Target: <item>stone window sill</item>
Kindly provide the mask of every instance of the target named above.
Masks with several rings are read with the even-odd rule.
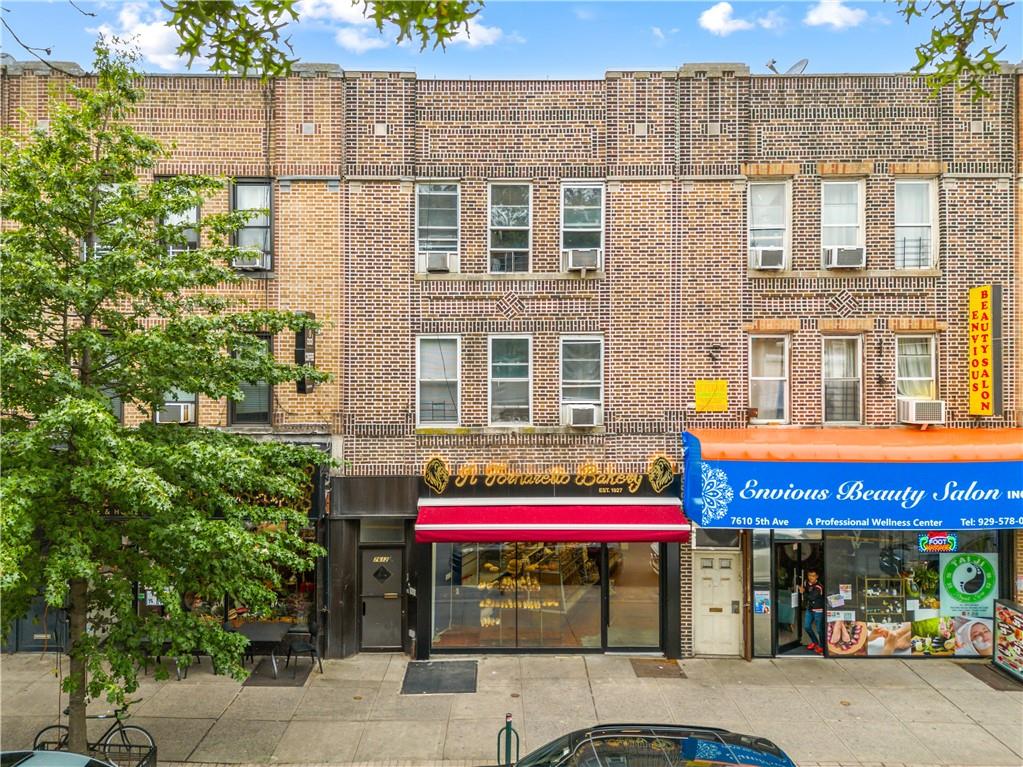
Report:
[[[501,426],[463,427],[417,427],[415,431],[417,436],[451,435],[467,435],[530,434],[605,434],[606,430],[604,426],[596,427],[542,426]]]
[[[548,280],[579,281],[601,280],[605,278],[605,272],[602,270],[586,271],[585,276],[580,272],[566,272],[544,273],[531,272],[501,273],[429,273],[417,272],[414,280],[423,282],[440,281],[477,281],[510,282]]]
[[[768,281],[772,280],[810,278],[852,279],[857,278],[930,278],[942,276],[942,269],[887,270],[857,269],[829,269],[794,271],[790,270],[769,271],[748,269],[747,274],[749,278]]]

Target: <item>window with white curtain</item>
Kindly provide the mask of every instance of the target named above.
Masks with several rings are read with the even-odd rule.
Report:
[[[417,252],[447,252],[454,253],[458,251],[459,229],[459,189],[457,183],[422,183],[417,185]]]
[[[933,262],[933,214],[932,210],[933,182],[925,180],[897,181],[895,185],[895,252],[896,268],[901,269],[929,268]]]
[[[489,367],[490,423],[497,425],[517,425],[530,423],[531,415],[531,340],[528,336],[520,337],[495,336],[489,339]]]
[[[490,271],[496,273],[529,271],[530,241],[530,216],[531,188],[529,184],[517,183],[491,183],[490,188],[490,244]]]
[[[862,181],[830,181],[821,183],[822,247],[861,247],[864,241],[861,222],[861,207]]]
[[[897,359],[896,370],[897,395],[904,398],[932,400],[936,398],[935,347],[933,336],[898,336],[896,340],[896,355]]]
[[[252,211],[243,227],[239,228],[235,234],[235,245],[239,248],[256,251],[269,255],[272,251],[271,224],[271,182],[267,180],[236,181],[233,186],[232,207],[233,211]]]
[[[455,337],[425,337],[419,339],[418,378],[418,423],[422,425],[458,425],[459,418],[459,339]]]
[[[862,384],[860,342],[860,337],[826,337],[823,341],[823,379],[824,423],[861,423]]]
[[[785,248],[787,218],[786,203],[788,185],[784,182],[758,182],[749,184],[750,223],[749,232],[749,246],[757,248]]]
[[[561,343],[561,404],[602,404],[602,350],[603,342],[601,338],[565,337]]]
[[[751,420],[757,422],[786,422],[788,418],[788,364],[789,342],[788,336],[751,336],[750,341],[750,383],[749,406],[757,410],[757,416]]]
[[[599,249],[603,247],[603,185],[591,183],[573,183],[562,186],[562,249]]]

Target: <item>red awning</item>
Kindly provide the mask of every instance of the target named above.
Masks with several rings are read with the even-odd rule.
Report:
[[[420,543],[449,542],[685,542],[689,539],[690,524],[683,513],[680,500],[675,498],[603,500],[587,503],[579,499],[520,498],[490,499],[420,499],[415,538]]]

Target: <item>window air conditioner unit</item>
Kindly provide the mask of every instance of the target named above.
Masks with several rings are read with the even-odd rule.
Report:
[[[824,267],[829,269],[836,268],[852,268],[861,269],[865,267],[865,248],[861,247],[844,247],[832,246],[823,248],[823,253]]]
[[[157,423],[190,423],[194,421],[195,412],[193,403],[173,402],[168,402],[164,404],[163,409],[157,412],[156,417]]]
[[[945,424],[945,402],[941,400],[900,399],[897,403],[898,411],[898,422],[908,424]]]
[[[570,249],[564,251],[568,271],[578,271],[597,270],[600,266],[602,251],[601,249],[594,248],[592,249]]]
[[[598,404],[563,405],[563,421],[566,425],[574,427],[594,427],[602,425],[602,407]]]
[[[271,258],[269,254],[258,251],[249,251],[243,255],[236,257],[232,260],[232,265],[235,269],[251,271],[268,271],[271,267]]]
[[[762,270],[781,270],[784,266],[784,249],[777,248],[750,247],[750,261],[753,269]]]
[[[431,251],[423,254],[425,261],[425,265],[427,273],[448,273],[453,271],[453,262],[455,254],[450,252]]]

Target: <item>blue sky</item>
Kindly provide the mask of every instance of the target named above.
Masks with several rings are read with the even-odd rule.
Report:
[[[687,62],[733,61],[747,63],[753,73],[766,73],[765,61],[776,59],[781,72],[800,58],[809,58],[808,73],[904,71],[915,61],[914,47],[928,36],[930,27],[925,19],[906,25],[893,2],[853,2],[849,0],[814,0],[810,2],[621,2],[523,2],[516,0],[490,0],[473,23],[469,35],[444,50],[419,52],[418,46],[393,45],[394,33],[379,35],[350,0],[300,0],[301,22],[292,26],[292,44],[302,61],[336,63],[347,69],[396,69],[416,71],[421,78],[600,78],[607,69],[671,69]],[[6,21],[27,45],[52,48],[53,58],[88,64],[98,30],[136,38],[148,70],[156,72],[183,71],[183,66],[174,53],[177,37],[161,23],[165,15],[157,2],[76,1],[78,6],[95,17],[84,16],[66,0],[1,0]],[[1019,2],[1012,7],[998,43],[1007,45],[1001,59],[1021,61],[1023,18]],[[3,29],[2,49],[19,59],[29,58]]]

